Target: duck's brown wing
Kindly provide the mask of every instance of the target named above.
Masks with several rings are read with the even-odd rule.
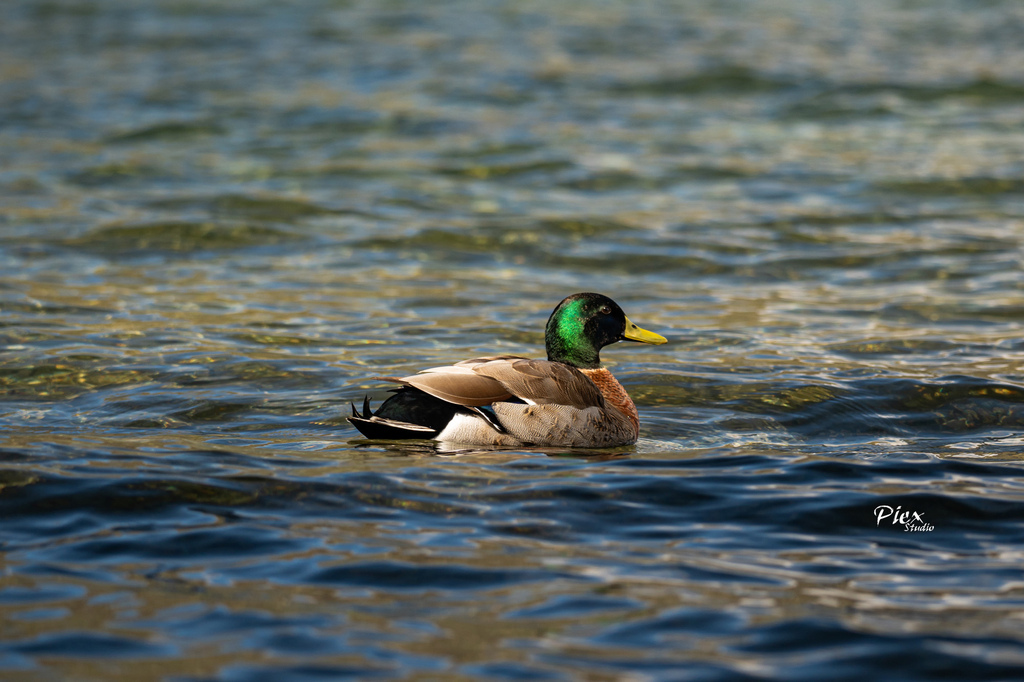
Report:
[[[594,406],[603,407],[605,401],[592,381],[576,369],[562,363],[509,356],[499,356],[463,361],[454,365],[431,368],[411,376],[386,379],[414,387],[447,402],[470,407],[479,407],[516,398],[531,404],[542,405],[565,405],[580,409]]]
[[[504,359],[485,362],[471,367],[474,373],[497,381],[513,395],[529,403],[540,405],[563,405],[581,409],[604,406],[604,400],[600,392],[593,382],[578,370],[566,364],[544,360],[514,359]]]

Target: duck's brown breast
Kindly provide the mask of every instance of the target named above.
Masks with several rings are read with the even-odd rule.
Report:
[[[598,388],[607,404],[627,416],[633,427],[635,437],[639,432],[639,416],[635,405],[624,388],[608,369],[602,367],[595,369],[580,369]]]

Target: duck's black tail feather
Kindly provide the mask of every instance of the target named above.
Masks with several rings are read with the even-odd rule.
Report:
[[[439,434],[457,413],[466,411],[464,408],[441,400],[412,387],[403,387],[394,390],[394,395],[390,397],[373,413],[370,409],[369,398],[365,396],[361,415],[352,404],[352,415],[348,419],[365,437],[372,439],[430,439]]]

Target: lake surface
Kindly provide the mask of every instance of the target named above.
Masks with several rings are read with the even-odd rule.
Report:
[[[1024,678],[1024,41],[1024,6],[1017,2],[803,1],[758,2],[378,1],[7,0],[0,16],[0,678],[16,680],[304,681],[345,679],[546,680],[1007,680]],[[351,403],[388,396],[373,376],[402,374],[487,353],[543,355],[543,325],[555,303],[575,291],[601,291],[619,302],[633,321],[670,339],[666,346],[616,345],[602,356],[634,397],[643,421],[637,446],[601,451],[462,450],[424,442],[366,442],[344,419]]]

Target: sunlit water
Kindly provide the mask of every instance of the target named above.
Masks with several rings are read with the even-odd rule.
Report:
[[[248,2],[9,0],[0,11],[0,677],[22,680],[617,679],[1019,679],[1024,676],[1024,357],[1021,259],[1024,254],[1024,8],[1018,2],[431,2]],[[495,352],[541,356],[543,321],[563,295],[590,289],[613,296],[637,324],[670,337],[668,346],[615,345],[602,355],[636,399],[643,421],[638,445],[604,452],[467,451],[425,443],[366,442],[343,420],[351,402],[388,395],[373,379]]]

